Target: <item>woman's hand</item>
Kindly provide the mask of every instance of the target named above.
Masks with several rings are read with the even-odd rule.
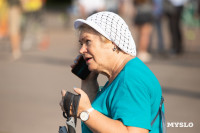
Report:
[[[88,109],[92,107],[91,104],[91,103],[88,96],[84,91],[79,88],[74,88],[74,90],[76,93],[81,95],[81,97],[79,103],[77,114],[78,118],[80,114],[80,113],[87,110]],[[64,100],[64,99],[66,92],[67,91],[63,90],[61,92],[62,98],[60,102],[61,109],[64,113],[65,112],[63,104]],[[70,114],[72,114],[72,107],[70,107]]]
[[[79,117],[81,112],[85,111],[92,107],[91,104],[91,103],[88,96],[82,89],[78,88],[74,88],[74,90],[76,93],[81,95],[81,97],[79,103],[77,115]]]

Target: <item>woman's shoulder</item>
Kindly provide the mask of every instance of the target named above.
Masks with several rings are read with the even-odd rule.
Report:
[[[133,59],[128,62],[124,68],[123,77],[125,82],[126,81],[135,82],[139,83],[146,84],[146,82],[154,82],[156,81],[157,83],[156,77],[152,71],[150,70],[148,66],[143,63],[140,59],[136,57],[136,58]]]
[[[126,63],[125,68],[133,67],[140,66],[145,66],[145,64],[137,57],[135,57],[133,58],[127,62],[127,65]]]
[[[141,72],[139,71],[142,71],[138,69],[141,69],[142,65],[143,65],[139,58],[136,57],[134,58],[127,62],[127,63],[121,71],[119,75],[117,77],[118,80],[115,81],[119,82],[120,85],[123,85],[125,83],[126,85],[126,81],[129,80],[136,79],[137,77],[141,77],[139,76]]]
[[[132,75],[133,73],[133,75],[138,74],[142,71],[146,69],[148,69],[148,67],[137,57],[136,57],[132,59],[125,65],[124,70],[125,74],[126,72],[126,76],[128,73],[128,75]]]

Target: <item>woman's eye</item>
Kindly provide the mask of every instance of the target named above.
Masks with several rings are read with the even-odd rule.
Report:
[[[86,44],[89,45],[91,41],[90,40],[86,40]]]
[[[79,42],[79,45],[82,46],[84,44],[81,42]]]

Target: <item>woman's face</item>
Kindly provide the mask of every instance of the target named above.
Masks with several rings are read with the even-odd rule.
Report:
[[[110,43],[113,45],[111,41],[110,42],[106,42],[102,41],[101,37],[98,35],[91,32],[82,31],[80,34],[79,39],[79,40],[81,47],[80,51],[79,51],[83,56],[86,61],[87,64],[90,71],[96,71],[100,72],[104,70],[102,69],[106,69],[106,65],[109,63],[108,61],[110,57],[109,57],[111,53],[112,49]]]

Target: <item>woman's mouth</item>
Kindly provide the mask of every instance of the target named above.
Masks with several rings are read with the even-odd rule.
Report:
[[[89,63],[91,61],[92,57],[88,58],[85,58],[86,63]]]

